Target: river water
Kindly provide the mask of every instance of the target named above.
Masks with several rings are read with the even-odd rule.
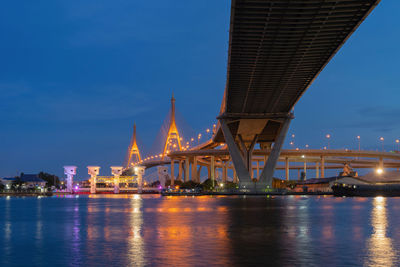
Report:
[[[239,197],[164,197],[152,195],[83,195],[79,196],[29,197],[0,197],[0,266],[245,266],[399,266],[400,232],[400,198],[340,198],[319,196]]]

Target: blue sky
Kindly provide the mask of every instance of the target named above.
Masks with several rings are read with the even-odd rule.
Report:
[[[102,174],[109,175],[109,165],[120,165],[124,158],[134,121],[137,125],[140,144],[143,151],[150,149],[169,110],[169,98],[173,90],[177,101],[177,110],[195,132],[203,131],[213,123],[218,113],[225,84],[230,6],[229,1],[165,1],[99,1],[67,1],[47,0],[43,1],[6,1],[0,10],[0,60],[0,176],[14,175],[18,172],[33,173],[43,171],[63,175],[62,165],[77,164],[79,176],[85,176],[87,165],[102,165]],[[312,148],[320,148],[326,144],[324,137],[328,132],[332,135],[331,148],[356,148],[356,135],[361,135],[363,149],[379,149],[379,137],[384,136],[386,149],[393,149],[395,139],[400,137],[400,98],[399,71],[400,23],[397,12],[400,8],[400,1],[384,0],[353,35],[329,64],[295,107],[295,119],[291,125],[290,134],[294,133],[296,146],[303,147],[307,144]]]

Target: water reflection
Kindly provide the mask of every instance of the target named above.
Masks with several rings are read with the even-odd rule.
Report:
[[[386,205],[387,199],[382,197],[376,197],[373,201],[373,207],[371,215],[371,224],[373,228],[373,232],[371,236],[367,242],[368,256],[365,265],[370,266],[398,266],[398,264],[394,262],[395,254],[393,248],[392,239],[387,236],[388,219],[387,218],[387,209]]]
[[[322,197],[277,197],[273,198],[259,197],[181,197],[161,198],[157,196],[121,195],[96,195],[70,198],[56,197],[52,198],[0,199],[0,266],[205,266],[209,265],[230,266],[319,266],[322,262],[327,266],[397,266],[400,243],[400,232],[395,230],[400,218],[397,208],[400,204],[400,198],[386,199],[382,198],[370,199]]]
[[[143,216],[142,211],[142,200],[139,195],[135,195],[130,201],[131,210],[129,214],[130,219],[129,220],[129,227],[128,246],[128,250],[129,266],[144,266],[146,262],[145,263],[145,258],[144,241],[142,235]]]
[[[72,231],[72,245],[71,243],[72,249],[71,247],[73,258],[72,256],[71,262],[72,266],[77,266],[82,263],[81,262],[82,258],[81,251],[81,238],[80,234],[81,230],[81,218],[79,210],[79,203],[76,201],[74,205],[73,214],[73,224],[72,229],[67,229],[68,232]]]
[[[164,199],[156,205],[145,209],[147,214],[151,215],[154,220],[150,225],[146,225],[146,231],[145,235],[146,245],[149,249],[152,256],[152,264],[156,265],[179,266],[202,266],[211,264],[221,266],[232,266],[231,246],[228,233],[229,227],[228,211],[225,205],[216,198],[208,197],[192,198],[174,197]]]

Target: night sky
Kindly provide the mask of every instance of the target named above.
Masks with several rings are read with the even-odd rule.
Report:
[[[214,0],[193,1],[181,0],[125,1],[121,0],[107,1],[73,1],[48,0],[44,1],[5,1],[0,8],[0,126],[0,176],[14,176],[20,172],[33,173],[44,171],[63,176],[63,165],[73,164],[78,166],[78,177],[87,176],[86,165],[100,165],[102,175],[110,175],[109,165],[121,165],[131,136],[133,122],[137,124],[139,144],[143,152],[150,151],[169,110],[171,92],[175,94],[177,111],[195,133],[202,132],[213,124],[219,111],[226,79],[230,1]],[[331,134],[331,148],[357,148],[356,136],[360,135],[362,149],[381,149],[379,137],[384,136],[386,150],[394,149],[395,139],[400,138],[400,70],[400,22],[398,15],[400,0],[383,0],[332,60],[297,104],[286,148],[294,132],[296,147],[321,148],[327,144],[325,134]]]

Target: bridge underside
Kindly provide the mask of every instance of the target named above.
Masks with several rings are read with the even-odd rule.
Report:
[[[273,172],[292,116],[291,111],[299,99],[334,55],[379,2],[379,0],[298,0],[294,1],[284,0],[232,0],[227,77],[226,88],[219,118],[219,127],[213,141],[217,143],[226,142],[241,183],[250,183],[249,162],[255,144],[259,143],[262,149],[272,150],[260,180],[271,185]]]

